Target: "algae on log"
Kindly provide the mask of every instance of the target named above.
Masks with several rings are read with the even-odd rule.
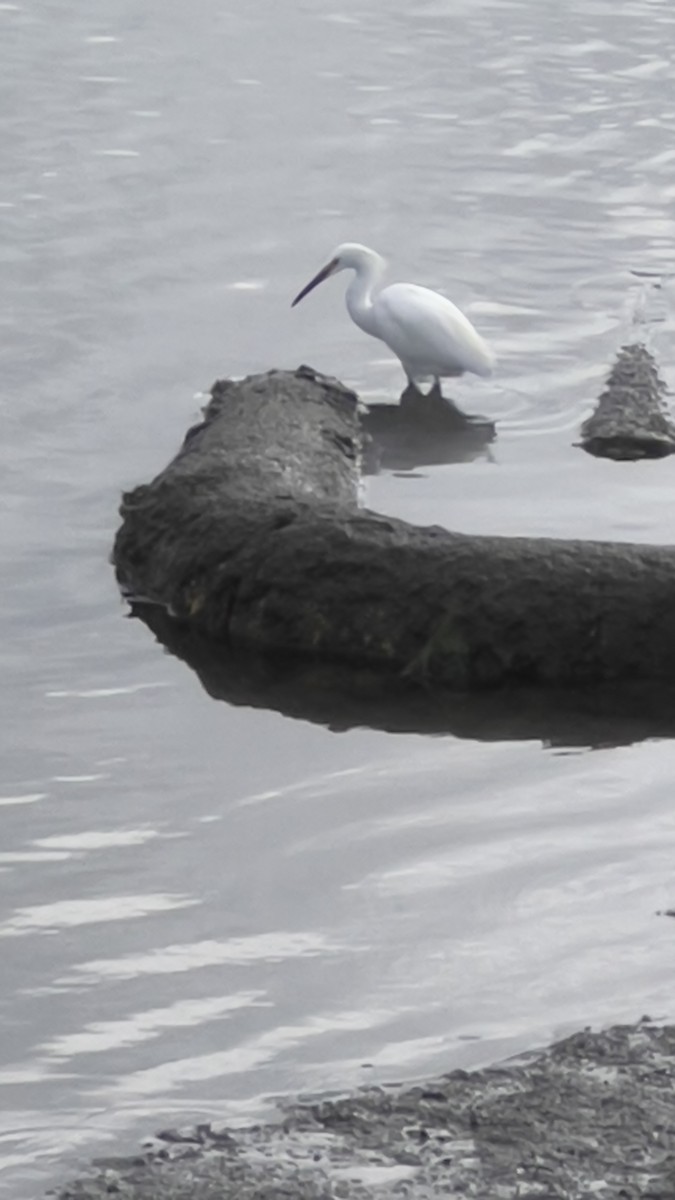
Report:
[[[510,683],[565,685],[621,679],[675,678],[675,550],[665,547],[544,539],[469,536],[434,527],[421,528],[358,508],[360,433],[356,396],[335,382],[302,367],[296,373],[279,371],[216,385],[202,425],[192,429],[176,459],[151,483],[124,496],[114,554],[119,582],[126,593],[159,604],[203,633],[236,646],[387,668],[399,673],[464,689]]]
[[[612,367],[604,390],[593,413],[581,426],[581,447],[591,454],[620,461],[663,457],[675,452],[675,427],[669,418],[665,405],[666,385],[660,378],[655,360],[647,348],[639,342],[621,348]]]

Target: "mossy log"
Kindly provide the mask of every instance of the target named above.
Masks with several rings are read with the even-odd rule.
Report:
[[[508,684],[567,685],[614,680],[675,679],[675,548],[547,539],[468,536],[436,527],[422,528],[359,508],[360,462],[363,441],[356,396],[336,382],[303,368],[216,384],[202,424],[190,430],[178,455],[154,481],[124,496],[113,556],[120,584],[128,595],[157,603],[210,638],[260,651],[384,668],[406,678],[436,682],[458,689]]]
[[[666,405],[667,389],[659,374],[657,365],[650,351],[640,342],[623,347],[617,356],[595,410],[581,427],[581,447],[591,454],[616,460],[634,460],[663,457],[675,452],[675,428],[669,416]]]

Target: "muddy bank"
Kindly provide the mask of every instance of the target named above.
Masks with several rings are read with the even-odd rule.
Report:
[[[237,1131],[211,1124],[160,1133],[136,1157],[102,1160],[95,1173],[58,1191],[58,1200],[101,1200],[112,1195],[132,1200],[311,1200],[366,1200],[394,1196],[428,1200],[432,1196],[497,1200],[591,1200],[671,1199],[675,1194],[675,1026],[657,1027],[645,1021],[599,1033],[581,1032],[539,1053],[478,1072],[459,1071],[412,1086],[367,1088],[342,1099],[287,1105],[277,1123]]]
[[[219,643],[317,661],[333,661],[380,668],[402,677],[467,690],[508,684],[566,686],[621,680],[666,680],[675,677],[675,549],[667,547],[546,539],[469,536],[435,527],[421,528],[359,508],[359,486],[363,439],[355,394],[303,367],[298,372],[275,372],[216,385],[202,425],[190,430],[178,455],[154,481],[124,496],[113,556],[119,581],[126,594],[163,605],[172,615]]]

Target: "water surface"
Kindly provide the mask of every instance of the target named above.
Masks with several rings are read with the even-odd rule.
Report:
[[[174,451],[214,377],[307,362],[354,385],[369,399],[392,399],[402,383],[399,366],[347,321],[338,279],[291,312],[288,301],[341,240],[364,240],[391,257],[393,274],[447,290],[496,346],[501,370],[492,381],[461,380],[459,402],[498,420],[499,440],[478,460],[369,481],[366,502],[380,511],[469,531],[671,541],[675,463],[614,464],[591,459],[572,446],[613,355],[640,317],[666,378],[672,378],[670,284],[648,296],[631,270],[674,270],[672,63],[675,15],[668,0],[555,4],[546,0],[439,0],[418,4],[315,0],[281,9],[270,2],[138,5],[128,0],[29,0],[0,6],[0,197],[2,436],[0,775],[1,909],[0,1193],[17,1200],[33,1196],[105,1145],[123,1150],[159,1124],[217,1113],[242,1121],[284,1092],[333,1089],[490,1061],[588,1023],[672,1015],[673,924],[655,913],[673,905],[672,741],[619,736],[595,751],[497,735],[489,717],[460,736],[396,735],[366,728],[337,733],[316,723],[211,700],[185,664],[163,653],[140,622],[125,620],[107,562],[120,490],[150,477]]]

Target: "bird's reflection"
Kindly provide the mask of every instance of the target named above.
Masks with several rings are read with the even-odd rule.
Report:
[[[255,654],[214,642],[174,619],[160,606],[133,603],[130,615],[142,620],[169,651],[193,668],[208,695],[233,705],[263,708],[343,732],[361,726],[394,733],[448,735],[482,741],[536,740],[549,747],[601,748],[675,736],[675,688],[645,683],[629,685],[599,685],[582,690],[501,689],[463,694],[414,684],[400,676],[341,664]]]
[[[416,467],[466,461],[485,456],[496,435],[495,422],[483,417],[466,414],[450,399],[443,396],[437,386],[425,395],[412,385],[403,392],[399,404],[376,404],[368,407],[360,413],[361,423],[370,440],[364,464],[364,474],[373,474],[382,468],[397,471],[410,471]]]

